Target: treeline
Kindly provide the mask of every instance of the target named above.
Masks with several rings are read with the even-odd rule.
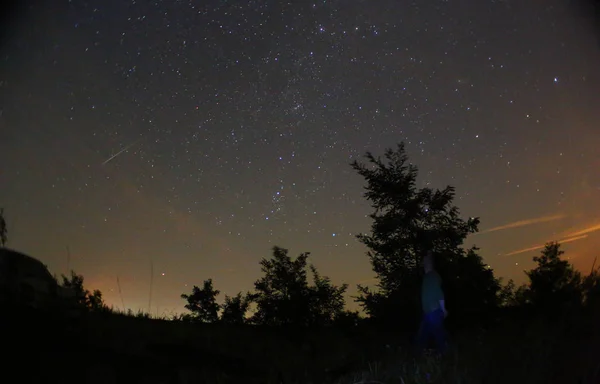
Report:
[[[348,285],[336,286],[328,277],[320,275],[314,265],[308,265],[308,253],[304,253],[295,258],[291,257],[286,249],[274,246],[272,258],[260,261],[263,276],[254,283],[254,291],[238,294],[232,297],[226,295],[223,304],[218,304],[217,297],[220,292],[214,288],[211,278],[205,281],[202,287],[194,286],[191,294],[182,294],[181,297],[187,301],[185,307],[191,313],[183,316],[182,320],[210,323],[219,321],[230,324],[252,324],[272,326],[326,326],[336,324],[355,324],[359,317],[358,313],[345,310],[344,296]],[[252,305],[256,306],[253,313],[249,314]],[[309,282],[309,270],[311,277]]]
[[[436,257],[436,268],[442,277],[451,326],[460,327],[488,324],[497,320],[501,313],[516,309],[532,314],[566,313],[583,309],[600,302],[600,270],[592,268],[590,275],[583,276],[565,259],[558,243],[550,242],[534,260],[536,267],[526,273],[529,282],[517,288],[511,279],[505,284],[495,276],[492,268],[484,263],[476,247],[466,249],[462,246],[467,236],[478,231],[479,219],[474,217],[463,219],[454,203],[454,187],[448,186],[442,190],[417,187],[418,168],[409,162],[403,142],[394,149],[387,149],[382,159],[366,153],[367,164],[354,161],[351,165],[366,181],[364,196],[373,207],[371,233],[356,236],[369,250],[367,254],[377,280],[376,291],[358,285],[359,294],[353,298],[362,308],[368,321],[383,325],[415,327],[421,315],[420,300],[421,258],[430,249]],[[274,247],[272,256],[260,262],[263,276],[254,283],[254,291],[227,296],[221,305],[216,301],[220,291],[214,289],[212,279],[205,280],[202,287],[194,286],[191,294],[182,294],[189,312],[183,319],[201,322],[221,322],[239,324],[317,326],[338,324],[353,325],[361,320],[359,313],[345,310],[344,295],[349,285],[335,286],[328,277],[320,275],[315,266],[307,264],[308,252],[292,258],[286,249]]]
[[[307,264],[307,252],[294,259],[288,254],[288,250],[274,246],[272,258],[261,260],[263,276],[254,283],[255,290],[231,296],[226,295],[222,304],[217,301],[220,291],[214,288],[212,279],[205,280],[202,287],[194,286],[191,294],[180,295],[186,302],[185,308],[191,313],[180,316],[180,320],[204,323],[247,324],[275,326],[328,326],[332,325],[354,326],[365,320],[387,324],[406,325],[408,317],[415,318],[419,316],[420,308],[400,305],[411,296],[418,296],[418,290],[406,292],[394,292],[387,297],[380,291],[366,293],[355,297],[367,314],[366,319],[358,312],[345,309],[344,295],[349,285],[335,286],[328,277],[320,275],[315,267]],[[478,280],[476,274],[470,280],[467,273],[451,277],[447,273],[448,269],[441,275],[449,277],[444,284],[447,293],[448,305],[455,326],[484,325],[494,321],[505,310],[521,310],[524,314],[548,316],[555,319],[600,304],[600,270],[592,268],[590,274],[584,276],[562,257],[564,253],[556,241],[546,245],[539,256],[535,256],[536,267],[525,272],[529,282],[517,287],[511,279],[504,285],[494,277],[489,267],[473,268],[473,272],[491,272]],[[482,260],[471,250],[464,255],[463,263],[476,265]],[[308,278],[308,269],[311,273],[313,279]],[[393,307],[396,298],[398,307]],[[371,302],[364,299],[368,295]],[[464,283],[459,281],[462,275]]]

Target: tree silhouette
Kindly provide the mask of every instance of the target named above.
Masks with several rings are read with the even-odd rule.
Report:
[[[367,165],[355,161],[350,164],[367,182],[365,196],[373,208],[371,234],[358,234],[358,239],[370,249],[367,254],[378,281],[378,292],[359,285],[359,294],[356,299],[371,317],[379,318],[390,317],[397,321],[399,315],[408,321],[414,321],[420,310],[418,290],[420,271],[419,264],[425,251],[432,250],[439,261],[439,271],[449,292],[472,294],[468,289],[468,279],[475,278],[465,273],[478,273],[476,286],[485,288],[480,299],[491,300],[500,288],[491,271],[484,267],[474,248],[467,253],[461,248],[466,236],[477,231],[479,218],[462,219],[454,203],[454,187],[448,186],[442,190],[416,187],[418,168],[409,162],[405,150],[404,143],[400,143],[395,150],[386,148],[383,159],[374,157],[370,152],[366,152]],[[463,288],[449,287],[460,281]],[[472,299],[461,297],[465,302]]]
[[[257,310],[252,319],[254,323],[258,324],[279,326],[284,325],[306,326],[313,325],[331,325],[335,319],[343,313],[344,307],[344,301],[343,296],[347,288],[346,284],[339,287],[333,284],[327,276],[321,276],[313,265],[310,266],[314,284],[309,286],[307,274],[307,260],[310,253],[303,253],[293,260],[288,254],[288,250],[275,246],[271,259],[262,259],[260,263],[264,276],[255,282],[255,291],[252,295],[252,299],[257,305]]]
[[[528,285],[524,283],[517,287],[511,278],[506,285],[502,286],[498,295],[499,301],[499,305],[503,308],[524,308],[527,304],[527,293],[529,289]]]
[[[350,328],[355,327],[360,325],[364,319],[358,311],[344,310],[337,314],[334,320],[334,326],[342,328]]]
[[[584,304],[589,308],[595,306],[600,309],[600,267],[595,269],[596,261],[595,259],[591,269],[590,274],[584,277],[582,282],[583,296]]]
[[[62,287],[70,289],[74,294],[74,298],[76,302],[76,305],[88,311],[95,312],[104,311],[108,310],[108,308],[104,301],[100,290],[95,290],[91,292],[84,288],[84,279],[82,275],[78,275],[72,270],[69,277],[62,275]]]
[[[2,247],[6,246],[8,238],[7,236],[8,232],[7,225],[4,215],[4,208],[0,208],[0,246]]]
[[[451,308],[452,314],[448,319],[451,324],[463,326],[486,323],[492,320],[496,315],[503,302],[503,291],[499,280],[494,276],[492,268],[484,263],[481,256],[477,254],[478,248],[472,247],[465,252],[461,250],[454,253],[442,254],[437,259],[436,268],[443,277],[443,286],[448,307]]]
[[[310,304],[306,270],[309,253],[302,253],[294,261],[288,254],[288,250],[275,246],[273,250],[272,259],[262,259],[260,263],[264,276],[255,282],[255,292],[253,298],[257,305],[257,310],[252,319],[254,323],[265,325],[285,325],[303,323],[308,321]]]
[[[582,303],[583,297],[582,281],[581,274],[566,260],[560,259],[564,252],[560,248],[559,242],[549,242],[541,252],[541,256],[534,257],[533,261],[537,263],[536,268],[526,272],[529,282],[529,286],[523,293],[526,302],[538,310],[547,313],[556,313],[577,307]]]
[[[313,276],[314,286],[308,288],[312,299],[310,311],[312,315],[312,323],[316,325],[330,325],[344,313],[344,308],[345,304],[344,295],[348,287],[348,284],[342,284],[342,286],[338,287],[332,283],[329,277],[320,275],[315,266],[311,264],[310,268]]]
[[[213,323],[218,321],[220,306],[216,301],[216,295],[217,297],[221,291],[214,289],[212,279],[209,279],[204,281],[202,290],[196,286],[193,287],[191,295],[183,294],[182,293],[181,298],[187,300],[185,308],[191,312],[191,320],[207,323]]]
[[[243,295],[240,291],[236,296],[230,297],[226,295],[225,296],[224,304],[222,305],[221,322],[228,324],[243,324],[247,322],[246,315],[252,300],[250,294]]]
[[[498,295],[499,301],[500,306],[505,307],[509,307],[515,304],[515,293],[516,289],[514,281],[515,280],[509,279],[506,285],[502,286]]]

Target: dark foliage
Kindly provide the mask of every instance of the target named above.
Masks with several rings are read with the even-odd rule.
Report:
[[[595,268],[596,264],[596,260],[594,260],[590,274],[584,277],[582,281],[583,301],[584,305],[589,308],[594,307],[600,309],[600,268]]]
[[[216,298],[220,292],[213,288],[212,278],[204,281],[202,288],[194,286],[190,295],[182,293],[181,298],[187,301],[185,308],[191,312],[191,320],[206,323],[213,323],[219,321],[219,315],[220,305],[217,303]]]
[[[310,307],[307,276],[307,260],[310,253],[303,253],[294,260],[289,256],[287,250],[279,247],[273,247],[273,256],[269,259],[262,259],[260,263],[264,276],[255,282],[255,291],[253,298],[257,305],[257,310],[253,317],[253,323],[264,325],[284,325],[302,322],[308,322]]]
[[[452,314],[448,319],[449,324],[455,326],[461,326],[483,325],[492,321],[503,302],[505,293],[499,280],[494,276],[492,268],[485,264],[475,248],[471,248],[466,251],[461,250],[455,254],[449,253],[445,258],[443,253],[437,258],[436,268],[443,277],[443,286],[448,307]]]
[[[525,272],[530,283],[522,287],[515,293],[517,304],[531,307],[537,312],[545,315],[556,314],[564,314],[578,309],[583,303],[585,292],[584,280],[581,275],[568,261],[561,258],[564,253],[560,248],[560,244],[556,242],[549,242],[543,249],[540,256],[536,256],[532,259],[537,263],[536,268]],[[586,281],[588,285],[594,280],[589,276]]]
[[[6,220],[4,214],[4,208],[0,208],[0,246],[4,247],[7,243],[8,239],[8,232]]]
[[[91,292],[84,288],[84,279],[82,275],[79,275],[72,271],[69,277],[62,275],[62,287],[73,293],[73,298],[76,306],[91,312],[97,312],[108,311],[108,308],[104,302],[101,291],[99,290],[94,290]]]
[[[332,283],[328,277],[321,276],[315,267],[311,265],[310,269],[313,275],[314,285],[309,285],[307,274],[307,260],[310,253],[303,253],[294,260],[288,255],[288,250],[274,246],[272,258],[260,260],[261,270],[265,276],[255,282],[255,291],[252,295],[253,300],[257,305],[257,309],[252,319],[255,324],[280,326],[287,325],[305,326],[314,325],[330,325],[344,310],[344,300],[343,296],[347,288],[346,284],[338,287]]]
[[[246,315],[249,309],[252,300],[250,294],[243,295],[240,291],[236,296],[230,297],[226,295],[225,298],[224,303],[222,306],[222,311],[220,320],[224,323],[229,324],[244,324],[248,321]]]
[[[330,325],[337,320],[341,320],[342,316],[352,316],[344,310],[345,303],[343,296],[348,286],[346,283],[339,287],[333,284],[329,277],[320,275],[315,266],[311,264],[310,269],[313,276],[314,285],[309,287],[311,320],[311,323],[317,325]]]
[[[366,181],[365,196],[373,208],[371,234],[359,234],[358,239],[369,248],[368,256],[378,281],[378,291],[373,291],[359,285],[358,302],[371,317],[390,321],[395,324],[399,321],[406,323],[416,323],[420,311],[419,290],[421,272],[420,263],[424,253],[430,249],[437,257],[437,268],[443,279],[450,310],[457,319],[467,319],[497,305],[500,285],[490,269],[483,264],[475,249],[465,251],[461,246],[468,235],[477,231],[479,219],[471,218],[465,220],[460,217],[458,208],[453,205],[454,187],[448,186],[442,190],[416,187],[418,168],[409,162],[405,150],[404,144],[400,143],[396,149],[386,149],[383,159],[374,157],[369,151],[366,155],[369,165],[354,161],[351,165]]]
[[[334,321],[334,325],[342,329],[353,328],[357,327],[363,324],[364,319],[358,311],[345,310],[337,314]]]

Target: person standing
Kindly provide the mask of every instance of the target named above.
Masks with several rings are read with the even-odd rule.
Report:
[[[421,289],[422,318],[417,337],[417,348],[420,353],[426,347],[431,338],[435,341],[436,348],[439,353],[443,353],[447,346],[447,337],[444,325],[444,320],[448,314],[446,309],[444,293],[442,289],[442,281],[440,276],[434,268],[434,260],[432,251],[428,251],[423,260],[424,274]]]

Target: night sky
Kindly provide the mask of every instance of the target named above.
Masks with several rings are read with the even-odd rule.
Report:
[[[337,283],[349,282],[352,295],[358,282],[372,283],[373,272],[355,234],[370,231],[369,204],[362,196],[364,181],[348,164],[368,151],[378,154],[404,140],[411,160],[420,167],[420,186],[443,188],[449,183],[457,188],[457,203],[464,217],[480,216],[482,233],[469,237],[466,246],[476,244],[498,276],[524,281],[523,269],[533,267],[532,257],[546,241],[567,239],[564,247],[575,265],[587,272],[600,248],[600,49],[593,24],[566,1],[430,1],[367,0],[307,1],[121,1],[36,1],[2,28],[0,76],[0,206],[4,206],[9,228],[9,246],[41,259],[56,275],[73,269],[85,277],[87,288],[102,290],[109,305],[148,310],[151,268],[154,272],[152,313],[162,314],[183,311],[180,295],[210,277],[223,295],[249,289],[260,275],[259,259],[270,256],[274,244],[289,249],[292,256],[310,250],[312,263]]]

